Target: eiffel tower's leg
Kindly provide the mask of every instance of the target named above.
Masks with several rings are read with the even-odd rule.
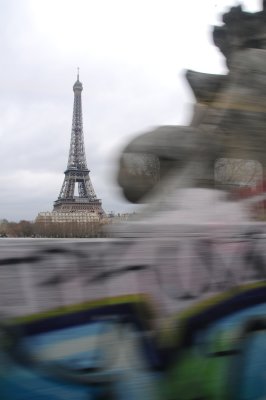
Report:
[[[75,184],[75,180],[76,179],[72,178],[65,177],[61,190],[59,195],[59,199],[63,199],[72,198],[74,197]]]
[[[62,185],[58,199],[60,199],[64,198],[64,196],[66,188],[66,178],[64,178],[63,185]]]
[[[65,193],[65,197],[68,198],[74,198],[75,184],[75,179],[73,178],[71,178],[67,180],[66,188]]]
[[[85,182],[85,180],[82,180],[84,181],[78,183],[78,187],[79,197],[83,198],[87,198],[88,196],[86,187]]]
[[[93,188],[91,181],[89,176],[87,176],[85,180],[86,191],[88,196],[91,200],[95,200],[96,199],[96,195]]]

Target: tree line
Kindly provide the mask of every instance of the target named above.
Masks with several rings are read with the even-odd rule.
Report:
[[[106,223],[96,221],[88,222],[66,222],[62,223],[51,222],[47,223],[41,222],[33,222],[25,220],[22,220],[18,222],[10,222],[4,219],[0,221],[0,237],[13,237],[17,238],[22,237],[26,237],[63,238],[84,238],[107,237],[105,230]]]

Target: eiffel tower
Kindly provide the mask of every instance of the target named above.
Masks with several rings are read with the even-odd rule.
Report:
[[[81,93],[83,89],[82,83],[79,80],[79,71],[78,69],[77,80],[73,86],[74,96],[74,100],[72,126],[71,138],[68,162],[66,171],[64,172],[65,176],[61,190],[58,198],[54,203],[54,212],[92,212],[101,215],[105,214],[102,208],[101,200],[97,198],[93,186],[91,182],[87,165],[84,144],[83,129]]]

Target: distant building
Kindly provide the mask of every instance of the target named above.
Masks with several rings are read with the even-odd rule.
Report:
[[[43,223],[56,223],[77,222],[81,223],[94,222],[99,222],[103,220],[103,219],[99,214],[92,212],[60,212],[54,211],[52,212],[40,212],[36,218],[36,222]]]

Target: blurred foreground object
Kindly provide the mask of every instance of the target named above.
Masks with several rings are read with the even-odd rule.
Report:
[[[178,188],[190,187],[215,188],[223,189],[229,192],[237,187],[250,186],[258,188],[263,181],[266,168],[266,137],[265,133],[266,109],[266,10],[255,13],[244,12],[240,6],[233,8],[223,16],[224,25],[213,28],[213,41],[225,56],[229,70],[227,75],[216,75],[187,71],[186,76],[196,98],[191,126],[163,126],[135,138],[127,145],[121,157],[118,181],[128,201],[152,203],[161,201],[162,194],[171,193]],[[227,166],[221,175],[221,163]],[[163,203],[160,208],[164,209]]]
[[[184,252],[180,255],[180,247],[184,248],[184,244],[175,239],[171,245],[168,241],[158,249],[158,254],[152,265],[144,265],[133,268],[110,268],[100,264],[92,271],[83,271],[81,290],[94,291],[98,284],[102,289],[102,299],[57,308],[13,318],[0,318],[0,385],[2,398],[8,400],[27,400],[31,399],[54,400],[65,398],[80,400],[116,399],[121,400],[161,400],[206,398],[211,399],[230,399],[263,398],[265,394],[266,288],[264,279],[266,269],[258,265],[256,259],[260,256],[265,267],[265,254],[260,252],[256,238],[248,237],[242,240],[220,242],[190,237],[189,241],[194,243],[194,256],[190,254],[190,262],[194,258],[194,264],[188,265]],[[153,272],[157,283],[157,296],[166,309],[170,300],[178,311],[172,312],[170,321],[165,320],[160,307],[156,307],[155,297],[139,294],[117,295],[112,291],[107,299],[104,295],[112,285],[111,281],[124,277],[124,284],[133,283],[132,273],[139,271],[139,290],[145,278],[145,270]],[[42,280],[41,285],[53,286],[64,298],[65,273],[56,279]],[[240,253],[247,261],[247,265],[238,264],[237,259]],[[88,246],[92,254],[97,251],[94,247],[102,247],[100,242],[97,246]],[[221,257],[225,252],[231,263]],[[261,244],[265,250],[265,234]]]

